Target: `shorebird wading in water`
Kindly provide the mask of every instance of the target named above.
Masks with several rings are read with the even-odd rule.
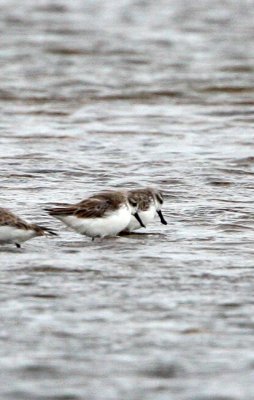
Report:
[[[132,217],[135,218],[140,226],[145,226],[139,216],[137,212],[138,205],[136,200],[131,195],[127,196],[125,192],[117,191],[106,191],[94,195],[78,203],[71,205],[65,205],[61,207],[46,209],[50,215],[60,220],[65,224],[77,232],[84,235],[94,238],[97,237],[115,236],[127,227]]]
[[[161,210],[163,203],[163,197],[162,192],[158,190],[153,188],[145,188],[141,189],[135,189],[127,191],[127,196],[128,196],[138,203],[138,212],[141,219],[145,226],[146,226],[155,218],[156,212],[159,216],[162,224],[167,225],[167,221],[165,220]],[[141,225],[137,223],[137,221],[132,217],[127,227],[122,232],[131,232],[140,228],[141,228]]]
[[[35,224],[29,223],[18,217],[8,210],[4,208],[0,208],[0,244],[10,244],[8,243],[15,244],[19,249],[22,243],[30,239],[38,236],[57,235],[55,232],[43,226]]]

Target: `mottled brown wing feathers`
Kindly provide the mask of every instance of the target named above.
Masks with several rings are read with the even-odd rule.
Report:
[[[110,212],[117,210],[120,206],[126,202],[126,195],[119,191],[108,191],[104,192],[101,192],[90,197],[73,205],[58,207],[50,209],[46,209],[50,215],[57,217],[64,216],[75,216],[79,218],[100,218],[106,216]]]
[[[74,205],[67,207],[57,208],[49,210],[50,215],[55,216],[66,216],[70,215],[75,216],[79,218],[99,218],[104,216],[106,212],[110,209],[110,204],[107,200],[93,199],[91,198]]]
[[[110,208],[110,203],[106,200],[93,199],[89,199],[81,205],[77,210],[75,213],[76,216],[80,218],[98,218],[103,217]]]
[[[31,229],[31,226],[23,220],[8,210],[4,209],[5,208],[0,208],[0,226],[6,226],[6,225],[15,227],[21,229]]]
[[[97,201],[101,203],[102,208],[107,206],[107,210],[112,211],[114,211],[118,209],[120,205],[126,202],[126,195],[120,192],[116,191],[108,191],[104,192],[101,192],[91,196],[87,199],[84,200],[77,204],[81,205],[85,205],[89,201]]]
[[[45,211],[50,212],[48,213],[52,216],[63,215],[73,215],[77,209],[77,206],[75,205],[71,205],[66,207],[50,208],[45,208]]]

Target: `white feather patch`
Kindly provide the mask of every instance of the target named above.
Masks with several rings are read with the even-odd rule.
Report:
[[[33,237],[37,236],[35,231],[33,230],[27,230],[21,229],[11,226],[0,226],[0,243],[21,243],[32,238]]]
[[[78,218],[74,216],[57,216],[57,218],[63,222],[68,226],[79,233],[92,237],[98,237],[113,236],[117,235],[120,231],[124,230],[129,223],[130,222],[131,214],[128,208],[124,205],[117,210],[107,214],[106,216],[98,218]]]

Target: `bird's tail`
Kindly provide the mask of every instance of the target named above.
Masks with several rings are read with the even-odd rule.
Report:
[[[53,229],[49,228],[46,227],[41,225],[37,225],[36,228],[36,232],[37,230],[38,234],[43,235],[58,236],[58,235]]]

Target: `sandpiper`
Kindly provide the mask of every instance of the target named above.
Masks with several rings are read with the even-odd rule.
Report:
[[[167,221],[165,220],[163,215],[161,209],[163,202],[163,197],[162,192],[158,190],[153,188],[148,188],[128,190],[127,194],[129,198],[130,197],[137,202],[138,206],[138,212],[141,219],[145,226],[150,222],[155,218],[156,212],[159,216],[162,224],[167,225]],[[132,216],[128,226],[124,230],[124,232],[131,232],[142,227]]]
[[[39,236],[54,235],[58,235],[53,231],[43,226],[35,224],[29,223],[20,218],[8,210],[4,208],[0,208],[0,244],[15,244],[19,249],[22,243],[32,238]]]
[[[116,236],[120,232],[126,228],[130,221],[133,214],[139,225],[144,226],[144,225],[137,212],[138,205],[136,200],[130,195],[127,197],[126,193],[119,191],[106,191],[94,195],[75,204],[66,206],[46,209],[50,215],[60,220],[65,224],[77,232],[87,236],[92,237],[92,241],[96,237]]]

